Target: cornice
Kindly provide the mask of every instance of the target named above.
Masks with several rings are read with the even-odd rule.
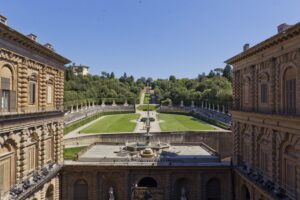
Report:
[[[225,61],[225,63],[233,65],[235,63],[245,59],[272,47],[278,45],[283,42],[292,38],[299,35],[300,33],[300,22],[299,22],[288,29],[269,38],[256,45],[241,53]]]
[[[0,23],[0,37],[2,37],[12,42],[18,43],[22,47],[43,55],[51,58],[55,60],[63,65],[70,63],[71,61],[57,53],[44,46],[33,40],[24,35],[17,31],[4,24]]]

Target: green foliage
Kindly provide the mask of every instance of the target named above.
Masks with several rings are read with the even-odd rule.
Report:
[[[64,149],[64,159],[67,160],[75,160],[77,156],[78,153],[85,148],[87,147],[85,146],[81,147],[67,148]]]
[[[219,104],[230,106],[232,101],[232,88],[230,80],[223,75],[227,73],[228,69],[216,68],[215,70],[211,70],[210,74],[206,77],[205,74],[198,75],[197,79],[185,79],[187,78],[177,79],[171,75],[169,80],[163,79],[159,79],[155,81],[152,85],[157,99],[162,105],[169,105],[170,101],[174,105],[180,105],[181,100],[183,100],[185,105],[191,105],[192,100],[196,105],[200,106],[202,101],[209,101],[210,103]]]
[[[116,115],[106,116],[106,117],[95,122],[89,126],[80,131],[80,133],[109,133],[128,132],[133,132],[136,126],[136,122],[131,121],[139,118],[140,114],[118,114],[120,115]]]
[[[230,126],[222,122],[209,118],[206,117],[194,112],[193,112],[190,114],[196,118],[201,119],[199,120],[205,121],[209,123],[224,129],[230,129]]]
[[[96,75],[92,75],[80,76],[82,75],[75,76],[72,72],[71,66],[65,68],[65,82],[64,87],[65,93],[64,98],[65,106],[70,106],[71,104],[82,103],[89,99],[94,101],[95,100],[111,98],[118,99],[129,99],[134,99],[133,104],[139,95],[139,94],[144,87],[145,86],[144,82],[139,81],[135,82],[133,76],[127,76],[125,72],[124,75],[118,79],[115,76],[113,72],[112,73],[102,72],[100,76]]]
[[[232,81],[232,67],[230,65],[226,65],[223,71],[223,77],[227,78],[229,81]]]
[[[134,111],[114,111],[110,112],[105,112],[96,114],[92,116],[75,122],[66,126],[65,126],[64,130],[64,134],[67,134],[76,129],[96,119],[102,116],[107,115],[121,114],[130,113],[134,113]]]
[[[137,108],[137,110],[147,111],[148,109],[149,108],[149,111],[153,111],[157,109],[159,106],[155,105],[149,105],[149,106],[148,108],[148,105],[139,105]]]

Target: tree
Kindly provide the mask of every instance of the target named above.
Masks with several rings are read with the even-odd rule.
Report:
[[[115,76],[114,72],[111,72],[110,77],[110,79],[114,79],[115,77]]]
[[[214,69],[215,75],[220,76],[221,76],[222,73],[223,75],[223,68],[216,68]]]
[[[230,65],[226,65],[223,71],[223,77],[227,78],[229,81],[232,81],[232,67]]]
[[[172,74],[169,78],[170,81],[175,82],[176,81],[176,77],[173,75]]]
[[[210,78],[214,77],[215,75],[214,71],[212,70],[211,69],[207,77]]]

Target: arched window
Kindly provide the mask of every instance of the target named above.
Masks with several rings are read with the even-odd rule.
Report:
[[[13,78],[13,73],[10,67],[6,65],[1,68],[0,69],[0,112],[15,112],[16,110],[16,92],[14,91]]]
[[[138,187],[157,187],[157,183],[156,180],[150,177],[146,177],[142,179],[141,179],[138,184]]]
[[[290,114],[295,114],[296,112],[296,76],[297,72],[293,67],[289,67],[285,70],[284,77],[284,105],[285,113]]]
[[[46,192],[46,200],[54,200],[54,191],[52,183],[48,188]]]
[[[215,178],[213,178],[209,180],[206,185],[206,190],[207,200],[220,200],[221,198],[221,185],[219,179]]]
[[[264,105],[268,104],[269,100],[269,77],[267,73],[264,73],[259,76],[259,97],[260,105]]]
[[[248,189],[244,184],[241,189],[241,199],[244,200],[250,200],[250,193]]]
[[[88,185],[86,181],[81,179],[77,181],[76,181],[73,187],[73,196],[74,200],[88,200]]]
[[[285,184],[285,187],[288,192],[292,194],[294,194],[296,190],[296,173],[297,159],[299,154],[293,146],[290,145],[286,147],[284,153],[284,172],[283,176]]]

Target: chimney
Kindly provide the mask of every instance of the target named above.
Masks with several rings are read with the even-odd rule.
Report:
[[[44,46],[49,49],[53,51],[54,50],[51,44],[50,43],[46,43]]]
[[[249,49],[250,47],[249,43],[245,43],[247,44],[244,44],[243,49],[243,51],[245,51]]]
[[[285,23],[282,23],[284,24],[279,24],[281,25],[277,26],[278,33],[281,33],[285,31],[292,26]]]
[[[31,33],[32,34],[27,35],[27,37],[34,41],[36,41],[37,37],[37,36]]]
[[[1,15],[0,16],[0,23],[7,25],[7,18]]]

